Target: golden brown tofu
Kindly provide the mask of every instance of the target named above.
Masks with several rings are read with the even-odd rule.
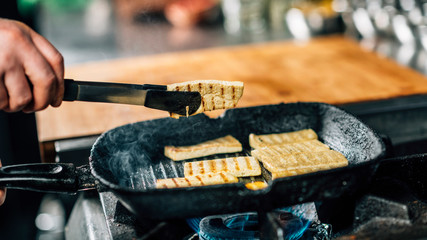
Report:
[[[305,141],[309,140],[318,139],[317,134],[311,129],[306,129],[292,132],[273,134],[258,135],[252,134],[249,135],[249,142],[251,147],[256,149],[258,148],[285,144]]]
[[[178,146],[180,147],[172,146],[165,146],[164,151],[164,155],[175,161],[177,161],[195,158],[207,156],[217,154],[223,153],[227,153],[242,152],[242,145],[237,139],[230,135],[220,138],[200,143],[195,145],[187,146]]]
[[[272,156],[279,155],[277,156],[282,156],[292,154],[303,152],[316,152],[328,150],[331,149],[327,145],[317,140],[310,140],[308,141],[291,143],[287,144],[279,145],[275,145],[267,147],[259,148],[252,151],[253,152],[263,151]]]
[[[167,85],[167,91],[189,91],[200,92],[202,99],[201,105],[197,111],[193,115],[207,111],[222,109],[228,109],[236,107],[239,100],[243,94],[244,87],[243,82],[235,81],[204,80],[198,80],[194,81],[191,81]],[[171,113],[171,118],[178,118],[183,116],[175,113]]]
[[[219,184],[236,183],[238,182],[238,179],[234,176],[230,174],[224,173],[218,173],[214,174],[209,174],[197,175],[181,178],[158,179],[157,178],[156,184],[156,188],[176,188],[187,187],[202,186]]]
[[[277,154],[277,152],[271,151],[262,151],[268,148],[265,148],[252,151],[252,155],[262,162],[264,167],[272,174],[273,178],[296,175],[311,172],[333,168],[346,166],[348,165],[348,161],[345,156],[338,152],[333,150],[328,150],[317,152],[306,152],[284,155]]]
[[[343,160],[343,162],[339,162],[326,164],[321,164],[313,166],[311,166],[307,168],[302,168],[291,170],[287,170],[283,171],[279,170],[275,172],[271,172],[272,178],[273,180],[277,178],[292,176],[310,173],[318,171],[326,170],[341,167],[347,166],[349,162],[345,163]]]

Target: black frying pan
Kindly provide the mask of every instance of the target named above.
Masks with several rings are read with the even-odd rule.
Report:
[[[3,167],[0,171],[0,185],[8,187],[42,191],[71,192],[95,187],[100,191],[112,191],[130,211],[143,218],[162,219],[183,218],[226,213],[266,210],[306,202],[337,198],[342,196],[354,194],[368,186],[381,158],[386,155],[386,146],[380,137],[372,130],[353,116],[336,107],[321,103],[291,103],[228,110],[221,118],[211,119],[202,114],[187,118],[176,119],[166,118],[125,125],[108,131],[101,135],[92,148],[88,166],[75,169],[71,164],[37,164]],[[261,134],[285,132],[298,130],[312,127],[317,133],[321,141],[345,155],[349,161],[349,166],[342,168],[274,180],[269,182],[269,187],[255,192],[246,188],[243,183],[171,189],[154,189],[156,178],[183,177],[183,162],[174,162],[163,155],[163,146],[168,145],[191,145],[230,134],[239,139],[248,153],[249,149],[248,138],[249,133]]]

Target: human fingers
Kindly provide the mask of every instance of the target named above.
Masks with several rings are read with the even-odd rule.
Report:
[[[57,83],[57,79],[55,74],[53,70],[50,65],[36,47],[32,44],[25,45],[26,50],[20,53],[20,60],[23,66],[25,74],[32,86],[32,94],[33,100],[31,104],[27,106],[24,110],[26,112],[38,111],[46,108],[50,104],[52,103],[56,95]]]
[[[4,76],[4,85],[7,92],[8,100],[8,106],[3,110],[7,111],[14,112],[24,109],[27,105],[31,103],[32,99],[32,95],[31,90],[26,77],[23,71],[22,67],[15,67],[7,72]]]
[[[6,197],[6,188],[2,187],[0,187],[0,204],[1,206],[4,202]],[[0,160],[0,162],[0,168],[2,165]]]
[[[50,65],[56,76],[57,85],[56,88],[56,94],[52,100],[51,104],[53,107],[57,107],[61,104],[63,96],[64,90],[64,62],[63,57],[59,51],[46,39],[37,33],[31,30],[31,36],[34,43],[40,52],[45,58]]]
[[[2,187],[0,187],[0,204],[1,206],[4,202],[6,197],[6,188]]]
[[[4,110],[8,108],[9,104],[8,96],[5,85],[4,86],[3,77],[4,76],[0,76],[0,110]]]

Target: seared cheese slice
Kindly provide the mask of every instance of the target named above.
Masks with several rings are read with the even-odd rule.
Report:
[[[251,147],[256,149],[258,148],[271,146],[276,145],[280,145],[289,143],[300,142],[309,140],[318,139],[316,132],[311,129],[306,129],[292,132],[281,133],[275,134],[267,134],[263,135],[249,134],[249,142]]]
[[[242,145],[237,139],[230,135],[220,138],[200,143],[196,145],[186,146],[165,146],[164,151],[164,155],[175,161],[177,161],[195,158],[217,154],[223,153],[227,153],[242,152]]]
[[[199,108],[193,115],[207,111],[222,109],[228,109],[236,107],[239,100],[243,94],[244,87],[243,82],[235,81],[204,80],[198,80],[194,81],[191,81],[167,85],[167,91],[189,91],[200,92],[201,96],[201,104]],[[171,113],[171,118],[178,118],[183,116],[175,113]]]
[[[232,157],[220,159],[189,162],[184,163],[184,175],[187,176],[210,173],[217,173],[224,172],[232,175],[237,177],[256,176],[261,175],[261,168],[259,162],[253,157]]]
[[[333,168],[346,166],[348,165],[348,161],[345,156],[338,152],[333,150],[328,150],[317,152],[303,152],[285,155],[281,155],[274,151],[268,151],[266,147],[261,149],[253,150],[252,155],[264,164],[262,165],[272,174],[273,178],[296,175],[311,172]]]
[[[202,186],[219,184],[236,183],[238,182],[238,179],[234,176],[230,174],[224,173],[207,174],[198,175],[181,178],[158,179],[157,178],[156,184],[156,188],[176,188],[187,187]]]

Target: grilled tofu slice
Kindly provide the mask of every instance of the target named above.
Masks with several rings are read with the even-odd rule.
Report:
[[[236,183],[238,182],[238,179],[234,176],[230,174],[224,173],[215,173],[210,174],[197,175],[181,178],[158,179],[157,178],[156,184],[156,188],[178,188],[185,187],[202,186],[219,184]]]
[[[331,163],[322,165],[322,164],[317,165],[308,167],[307,168],[303,168],[291,170],[287,170],[283,171],[279,170],[275,172],[271,172],[272,178],[273,180],[278,178],[298,175],[310,173],[318,171],[326,170],[341,167],[348,166],[348,161],[347,163],[343,162],[338,162],[334,163]]]
[[[276,145],[280,145],[289,143],[300,142],[309,140],[318,139],[317,133],[311,129],[305,129],[301,130],[292,132],[273,134],[258,135],[252,134],[249,135],[249,142],[251,147],[256,149],[258,148],[271,146]]]
[[[171,84],[167,86],[167,91],[195,91],[200,92],[202,100],[201,104],[199,108],[193,115],[207,111],[210,111],[220,109],[227,109],[236,107],[239,100],[243,94],[244,87],[243,82],[235,81],[204,80],[198,80],[196,81],[190,81],[181,83]],[[178,118],[183,116],[175,113],[171,113],[171,118]]]
[[[184,173],[185,177],[194,175],[210,173],[217,173],[224,172],[232,175],[236,177],[240,177],[255,176],[261,175],[261,168],[259,162],[253,157],[231,157],[229,158],[224,158],[220,159],[199,161],[191,162],[186,162],[184,165]]]
[[[338,152],[333,150],[328,150],[317,152],[302,152],[293,154],[283,155],[275,151],[265,151],[269,148],[263,148],[261,149],[253,150],[252,155],[264,164],[262,165],[271,173],[273,178],[278,177],[289,176],[311,172],[333,168],[346,166],[348,165],[348,161],[345,156]]]
[[[310,140],[308,141],[291,143],[287,144],[279,145],[274,145],[267,147],[259,148],[252,151],[256,154],[260,151],[265,152],[265,154],[269,154],[271,156],[284,156],[297,153],[306,152],[316,152],[328,150],[331,149],[327,145],[323,143],[318,140]],[[253,152],[252,155],[254,154]]]
[[[196,145],[175,147],[176,146],[165,146],[164,151],[164,155],[175,161],[177,161],[195,158],[207,156],[216,154],[225,153],[233,153],[242,151],[242,145],[237,139],[230,135],[220,138],[215,139],[200,143]]]

